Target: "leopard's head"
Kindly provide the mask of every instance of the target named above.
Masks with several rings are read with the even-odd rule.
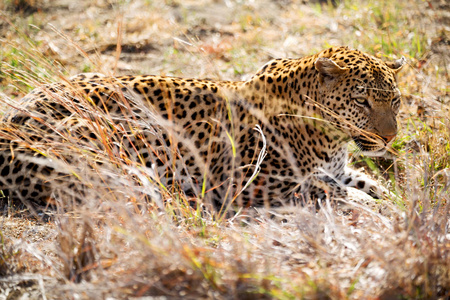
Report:
[[[354,140],[361,151],[366,155],[379,156],[384,154],[388,145],[392,142],[398,132],[397,117],[401,101],[401,95],[397,85],[396,74],[402,68],[406,61],[403,57],[393,62],[385,62],[358,51],[345,48],[332,48],[332,51],[326,52],[315,61],[315,68],[318,72],[319,105],[321,105],[324,119],[331,122],[339,127]]]

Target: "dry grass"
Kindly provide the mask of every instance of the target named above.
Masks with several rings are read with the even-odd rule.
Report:
[[[395,201],[386,200],[369,208],[363,205],[354,208],[351,214],[338,213],[327,203],[316,213],[312,207],[298,208],[281,222],[266,211],[243,211],[232,219],[223,219],[191,206],[180,193],[157,188],[166,204],[157,201],[148,203],[142,195],[155,192],[154,177],[137,162],[125,159],[119,160],[108,152],[109,144],[104,142],[96,148],[89,143],[66,136],[67,142],[55,146],[49,151],[48,143],[43,142],[38,149],[63,165],[61,153],[84,159],[91,168],[77,176],[89,194],[82,203],[75,203],[66,195],[56,195],[57,206],[51,223],[24,218],[22,213],[11,207],[5,209],[0,225],[0,289],[7,300],[20,296],[49,299],[73,298],[90,299],[164,296],[168,298],[263,299],[445,299],[450,296],[449,217],[450,158],[449,41],[445,25],[449,9],[444,2],[376,1],[343,2],[333,6],[311,2],[304,4],[294,1],[153,1],[99,1],[93,6],[82,0],[78,7],[68,10],[69,2],[61,1],[54,8],[44,1],[6,1],[0,21],[2,63],[0,72],[4,102],[13,103],[31,89],[46,82],[61,80],[81,71],[97,71],[107,74],[142,73],[238,79],[254,71],[273,56],[300,56],[316,52],[329,44],[338,45],[345,44],[379,56],[396,57],[404,54],[410,66],[400,74],[399,83],[404,97],[400,120],[402,129],[394,145],[395,155],[374,160],[357,156],[355,162],[387,180],[391,190],[399,196]],[[118,136],[114,128],[89,125],[99,141]],[[118,31],[122,41],[121,51],[117,51]],[[24,9],[12,9],[18,2]],[[104,163],[100,169],[95,162],[100,160]]]

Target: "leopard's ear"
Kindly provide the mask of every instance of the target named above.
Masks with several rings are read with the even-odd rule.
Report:
[[[341,67],[338,65],[332,60],[328,58],[320,57],[315,62],[315,67],[318,72],[325,78],[329,77],[329,79],[338,77],[348,71],[348,68],[344,67]]]
[[[392,62],[385,62],[385,63],[394,73],[398,73],[403,67],[406,63],[406,61],[405,57],[402,56],[401,58],[396,60]]]

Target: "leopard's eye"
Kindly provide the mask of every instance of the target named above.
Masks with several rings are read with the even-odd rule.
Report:
[[[358,98],[353,98],[354,102],[360,106],[370,107],[368,100],[365,98],[360,97]]]

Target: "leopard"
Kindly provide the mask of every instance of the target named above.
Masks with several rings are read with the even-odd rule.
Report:
[[[349,166],[349,143],[354,142],[359,152],[369,156],[383,156],[388,150],[398,132],[397,118],[401,101],[401,95],[397,81],[397,74],[406,63],[403,57],[393,61],[385,61],[350,47],[340,46],[330,48],[306,57],[272,59],[247,80],[229,81],[150,75],[107,76],[97,73],[82,73],[71,78],[39,86],[19,101],[10,103],[3,116],[0,134],[0,190],[8,201],[44,202],[56,195],[56,191],[74,191],[79,187],[75,180],[64,181],[60,178],[75,177],[69,166],[79,159],[75,153],[63,153],[57,157],[51,155],[56,146],[73,143],[90,151],[106,152],[119,162],[138,167],[149,175],[150,182],[168,189],[176,187],[177,191],[209,203],[216,209],[232,206],[243,207],[263,206],[276,207],[312,199],[345,199],[353,189],[371,197],[382,199],[387,188],[366,174]],[[66,166],[54,162],[62,156]],[[104,165],[99,159],[95,164]]]

